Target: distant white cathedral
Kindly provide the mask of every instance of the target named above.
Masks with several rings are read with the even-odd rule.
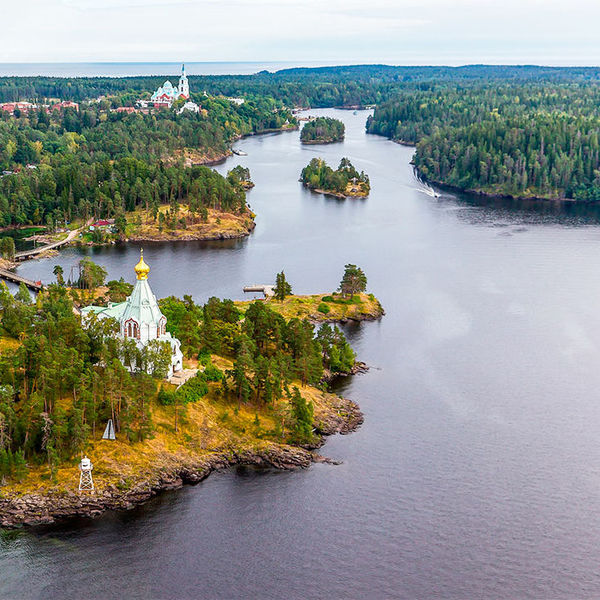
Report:
[[[185,65],[182,63],[182,70],[177,89],[174,87],[169,80],[165,81],[163,85],[156,90],[151,97],[149,103],[155,106],[166,106],[170,107],[175,100],[182,98],[188,100],[189,98],[189,85],[185,70]]]
[[[152,340],[169,343],[171,350],[171,363],[169,368],[168,377],[172,376],[174,372],[182,370],[183,356],[180,347],[180,341],[172,336],[166,329],[167,319],[162,313],[148,282],[148,274],[150,269],[143,259],[143,251],[141,251],[140,261],[135,267],[136,276],[137,280],[131,295],[122,303],[109,303],[108,307],[94,306],[89,306],[82,309],[82,316],[95,314],[100,318],[112,318],[118,321],[120,326],[119,334],[123,338],[130,338],[134,339],[138,348],[142,348]],[[131,370],[135,370],[134,366],[125,364]]]

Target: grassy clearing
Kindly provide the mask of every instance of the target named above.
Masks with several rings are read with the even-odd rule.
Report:
[[[305,318],[316,322],[356,320],[370,320],[380,318],[383,314],[383,310],[378,300],[371,294],[360,293],[355,295],[353,299],[344,299],[339,294],[294,295],[288,296],[282,301],[272,299],[268,301],[269,307],[282,315],[285,319],[298,318]],[[237,301],[236,305],[240,310],[244,311],[252,301]]]

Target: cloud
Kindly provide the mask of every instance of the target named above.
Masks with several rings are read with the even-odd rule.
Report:
[[[479,62],[528,62],[586,64],[600,62],[600,44],[596,24],[600,15],[600,3],[590,0],[571,0],[568,11],[560,0],[452,0],[262,0],[43,0],[22,0],[15,2],[0,0],[2,4],[3,37],[0,61],[175,61],[184,58],[189,61],[232,61],[317,60],[321,61],[456,64]]]

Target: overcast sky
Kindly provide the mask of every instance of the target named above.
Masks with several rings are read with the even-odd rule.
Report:
[[[445,64],[492,63],[515,63],[600,65],[600,0],[452,0],[45,0],[0,0],[0,62],[173,61],[320,61],[332,63]]]

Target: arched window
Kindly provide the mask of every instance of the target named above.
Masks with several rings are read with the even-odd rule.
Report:
[[[140,328],[137,322],[132,319],[127,322],[125,326],[125,337],[132,337],[140,339]]]

